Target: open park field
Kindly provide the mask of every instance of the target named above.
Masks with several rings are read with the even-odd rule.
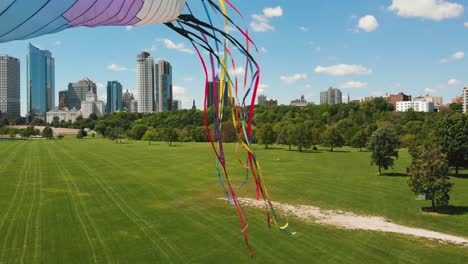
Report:
[[[281,217],[289,222],[290,230],[298,233],[291,237],[274,230],[268,230],[263,210],[252,207],[245,207],[250,219],[249,237],[256,256],[250,258],[242,238],[239,222],[234,208],[221,199],[223,194],[216,175],[214,157],[208,144],[184,143],[169,148],[165,143],[127,142],[117,144],[105,139],[84,139],[65,138],[64,140],[0,142],[0,263],[280,263],[468,263],[468,247],[403,235],[370,231],[348,230],[304,220],[280,212]],[[277,146],[266,151],[259,146],[257,153],[266,174],[266,181],[272,200],[293,205],[309,205],[327,209],[347,211],[362,215],[381,216],[398,224],[431,230],[468,238],[468,177],[452,178],[455,185],[451,195],[452,210],[445,214],[424,213],[420,208],[431,205],[429,201],[417,201],[407,186],[404,174],[411,159],[406,150],[401,150],[397,166],[385,176],[376,176],[377,168],[370,165],[369,153],[345,148],[333,153],[324,150],[317,152],[301,153]],[[228,145],[232,176],[239,184],[246,173],[235,162],[234,145]],[[250,182],[239,194],[243,197],[254,197],[254,184]]]

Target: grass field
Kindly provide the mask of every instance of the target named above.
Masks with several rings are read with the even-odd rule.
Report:
[[[184,143],[172,148],[163,143],[150,145],[144,142],[129,142],[118,144],[102,139],[79,140],[68,138],[62,141],[0,142],[0,263],[276,263],[468,263],[468,248],[408,236],[362,231],[350,231],[303,221],[285,216],[296,236],[290,237],[267,229],[263,211],[246,207],[250,220],[249,236],[256,256],[251,260],[243,242],[235,209],[220,199],[223,195],[214,170],[214,158],[207,144]],[[326,152],[310,153],[289,152],[281,148],[266,150],[259,148],[257,153],[267,176],[266,181],[273,200],[293,204],[309,204],[328,209],[340,209],[362,214],[383,216],[396,223],[468,237],[468,178],[455,178],[451,204],[458,207],[454,214],[426,214],[420,210],[430,202],[417,201],[406,185],[407,178],[402,176],[410,159],[406,151],[401,151],[401,157],[389,176],[376,176],[376,167],[370,166],[369,153],[348,149],[333,153]],[[230,145],[230,165],[235,179],[240,182],[245,172],[235,164],[234,145]],[[251,182],[240,194],[252,198],[254,187]]]

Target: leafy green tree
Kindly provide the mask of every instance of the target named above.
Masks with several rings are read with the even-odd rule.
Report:
[[[353,136],[351,142],[351,146],[355,148],[359,148],[361,152],[363,150],[361,149],[366,147],[368,143],[368,139],[367,135],[364,131],[360,130]]]
[[[419,152],[418,158],[414,159],[408,170],[410,177],[408,184],[412,191],[416,194],[425,194],[427,199],[432,200],[432,208],[434,209],[438,206],[447,206],[450,199],[449,193],[453,186],[448,175],[449,171],[447,155],[442,152],[440,148],[431,144],[424,144],[418,148]]]
[[[263,144],[265,147],[265,149],[268,149],[268,146],[275,143],[276,135],[276,134],[271,123],[265,123],[258,126],[257,127],[257,134],[256,132],[257,139],[259,144]]]
[[[457,176],[459,173],[459,168],[468,166],[468,115],[460,113],[454,113],[441,119],[440,119],[435,128],[435,135],[437,143],[441,146],[443,152],[447,154],[449,165],[455,167]]]
[[[105,133],[108,126],[108,124],[106,120],[99,120],[96,124],[94,130],[104,136],[106,136]]]
[[[463,110],[463,105],[458,103],[453,103],[449,105],[450,110],[456,112],[460,112],[460,114]]]
[[[48,140],[53,139],[53,132],[52,128],[47,126],[47,127],[44,128],[42,132],[42,136],[45,138],[50,139]]]
[[[292,143],[293,141],[293,145],[297,146],[299,151],[303,152],[304,149],[309,149],[312,145],[312,129],[309,123],[303,122],[293,125],[292,131],[293,137]]]
[[[125,138],[125,132],[123,128],[121,127],[115,127],[117,128],[113,129],[113,134],[112,138],[117,142],[115,143],[122,143],[122,139]]]
[[[148,143],[150,146],[152,141],[156,141],[158,140],[158,136],[157,132],[153,129],[148,129],[145,133],[143,137],[142,138],[143,141],[148,141]]]
[[[87,132],[83,129],[79,129],[81,130],[78,130],[76,137],[81,140],[82,139],[86,137],[87,136]]]
[[[52,125],[55,129],[56,128],[60,127],[60,118],[56,116],[55,117],[54,115],[53,120],[51,123],[51,127]]]
[[[323,131],[321,135],[321,139],[322,143],[326,146],[330,146],[332,148],[329,150],[333,152],[335,147],[341,147],[345,144],[343,137],[336,128],[330,127]]]
[[[178,139],[178,135],[177,131],[173,128],[164,128],[163,130],[162,128],[160,134],[162,139],[167,142],[169,146],[172,146],[172,143],[176,141]]]
[[[398,158],[398,150],[399,140],[398,136],[395,131],[391,128],[380,128],[373,133],[370,139],[368,149],[372,152],[371,159],[371,164],[374,165],[375,163],[378,167],[379,175],[381,175],[381,168],[387,169],[394,166],[394,158]]]
[[[34,118],[31,123],[31,125],[36,126],[43,126],[45,125],[45,121],[39,118]]]
[[[130,133],[131,137],[135,140],[141,140],[144,135],[148,129],[149,128],[145,125],[138,124],[136,125],[135,125],[131,128]]]
[[[320,138],[322,131],[322,129],[315,127],[316,128],[312,128],[311,139],[311,145],[313,146],[313,150],[317,150],[317,145],[320,144]]]

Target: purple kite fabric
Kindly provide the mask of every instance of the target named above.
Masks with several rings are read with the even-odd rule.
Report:
[[[171,22],[179,17],[184,8],[186,0],[33,0],[0,0],[0,43],[9,41],[27,39],[64,30],[70,28],[83,26],[90,27],[127,25],[128,26],[136,26]]]

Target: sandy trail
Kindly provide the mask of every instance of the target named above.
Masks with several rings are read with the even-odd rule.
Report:
[[[358,215],[350,212],[330,210],[325,210],[318,207],[303,205],[295,206],[284,203],[272,202],[272,203],[276,209],[305,220],[312,220],[317,223],[336,226],[341,228],[355,230],[366,230],[401,234],[430,239],[464,246],[468,248],[468,238],[460,237],[418,228],[413,228],[393,223],[388,221],[383,217],[367,216]],[[239,201],[244,205],[259,208],[265,208],[263,201],[256,201],[255,199],[245,198],[239,198]]]

